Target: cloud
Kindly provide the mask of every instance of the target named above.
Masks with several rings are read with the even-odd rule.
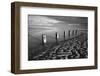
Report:
[[[61,22],[62,21],[54,19],[44,16],[32,16],[32,15],[28,17],[28,21],[29,27],[30,25],[34,25],[47,26],[53,26],[53,24]]]

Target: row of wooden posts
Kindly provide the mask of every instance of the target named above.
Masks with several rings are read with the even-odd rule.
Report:
[[[68,30],[68,34],[67,32],[68,36],[68,38],[72,37],[73,36],[77,36],[79,32],[79,30]],[[42,34],[42,43],[44,46],[47,42],[47,38],[46,34]],[[60,36],[59,33],[58,34],[56,31],[55,36],[56,43],[60,42],[59,41]],[[63,36],[65,42],[66,39],[66,31],[64,31]]]

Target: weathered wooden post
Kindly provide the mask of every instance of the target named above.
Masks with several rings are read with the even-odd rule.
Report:
[[[72,36],[74,36],[74,30],[72,30]]]
[[[64,42],[65,40],[66,36],[65,32],[66,33],[64,30]]]
[[[77,30],[75,30],[75,35],[77,35]]]
[[[45,46],[47,42],[47,39],[45,34],[42,34],[42,42],[43,46]]]
[[[68,32],[68,36],[70,39],[70,29]]]
[[[58,45],[59,39],[59,35],[56,31],[56,42]]]

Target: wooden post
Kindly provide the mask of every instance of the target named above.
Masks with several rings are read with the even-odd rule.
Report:
[[[56,31],[56,42],[58,45],[59,35]]]
[[[77,35],[77,30],[75,30],[75,35]]]
[[[74,30],[72,30],[72,36],[74,36]]]
[[[43,46],[46,45],[47,41],[46,35],[44,34],[42,34],[42,42]]]
[[[65,40],[65,36],[66,38],[65,34],[66,35],[64,30],[64,42]]]
[[[68,36],[70,39],[70,29],[68,32]]]

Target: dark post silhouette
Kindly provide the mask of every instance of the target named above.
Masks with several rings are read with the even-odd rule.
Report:
[[[75,30],[75,35],[77,35],[77,30]]]
[[[64,30],[64,42],[65,40],[65,36],[66,38],[65,34],[66,35]]]
[[[72,36],[74,36],[74,30],[72,30]]]
[[[68,36],[70,39],[70,29],[68,32]]]

